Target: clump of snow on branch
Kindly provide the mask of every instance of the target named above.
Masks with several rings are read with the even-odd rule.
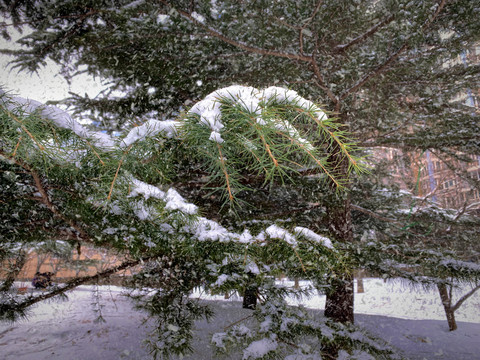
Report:
[[[173,138],[177,136],[177,128],[179,125],[179,121],[169,120],[163,121],[153,120],[149,120],[140,126],[133,128],[121,142],[121,146],[127,147],[137,141],[142,140],[148,137],[152,137],[158,134],[158,133],[162,133],[165,137],[169,138]]]
[[[269,352],[274,351],[278,348],[278,342],[274,339],[269,338],[265,338],[260,340],[252,342],[243,352],[243,360],[256,359],[261,358],[268,354]]]
[[[233,85],[226,88],[220,89],[213,92],[208,95],[201,101],[197,103],[190,109],[189,113],[196,114],[200,116],[200,122],[209,127],[213,131],[209,139],[220,144],[224,141],[221,136],[221,131],[224,126],[221,120],[221,99],[226,99],[230,100],[241,107],[247,112],[258,119],[255,121],[260,125],[265,125],[266,123],[262,116],[262,108],[261,103],[268,103],[269,101],[281,103],[291,103],[307,111],[313,110],[318,120],[322,121],[327,118],[324,112],[310,101],[303,98],[297,92],[279,87],[272,87],[262,90],[246,86]],[[292,125],[285,121],[278,121],[277,128],[286,131],[292,136],[300,139],[300,142],[308,146],[308,142],[304,139],[301,139],[297,131]]]
[[[151,197],[159,199],[166,202],[165,209],[170,210],[178,210],[186,214],[192,215],[196,213],[198,209],[196,205],[187,202],[175,189],[171,188],[165,193],[165,192],[154,186],[143,182],[137,179],[132,179],[132,183],[133,187],[128,197],[133,197],[137,195],[143,195],[147,199]]]
[[[303,227],[295,227],[294,232],[298,235],[304,236],[306,238],[322,245],[328,248],[333,249],[332,241],[328,238],[317,234],[311,230],[307,228]]]
[[[289,244],[296,247],[297,243],[295,237],[286,230],[277,226],[278,225],[271,225],[266,229],[266,233],[273,239],[280,239],[285,241]]]

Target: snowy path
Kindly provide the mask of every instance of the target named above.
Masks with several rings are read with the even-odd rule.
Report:
[[[133,311],[129,300],[121,296],[121,287],[100,287],[101,302],[104,306],[101,311],[106,323],[95,323],[96,314],[93,310],[93,287],[83,286],[69,294],[69,302],[51,301],[40,304],[33,310],[28,321],[23,321],[12,325],[0,324],[0,358],[6,360],[20,360],[65,359],[69,360],[100,359],[150,359],[148,351],[143,345],[143,341],[148,335],[148,326],[142,325],[143,315],[137,311]],[[402,350],[408,359],[432,359],[471,360],[480,359],[480,297],[478,293],[464,304],[458,311],[459,330],[450,333],[436,292],[413,291],[399,284],[384,283],[377,279],[364,279],[365,293],[356,295],[357,323]],[[198,324],[196,348],[199,352],[191,359],[200,360],[214,358],[209,345],[212,332],[247,316],[250,312],[241,308],[241,304],[235,301],[223,302],[216,302],[215,309],[217,314],[214,321],[208,324],[204,322]],[[310,307],[322,309],[324,298],[319,296],[305,303]]]

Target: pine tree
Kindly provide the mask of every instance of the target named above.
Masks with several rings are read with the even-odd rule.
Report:
[[[335,112],[336,130],[347,130],[366,148],[386,146],[408,151],[433,149],[450,155],[479,153],[478,118],[458,97],[465,90],[479,88],[479,66],[455,63],[457,56],[480,41],[478,1],[332,1],[261,1],[249,2],[227,1],[160,1],[93,2],[64,1],[54,4],[46,1],[2,2],[2,9],[18,27],[28,23],[35,31],[20,41],[28,50],[17,52],[14,64],[21,69],[35,71],[48,57],[62,65],[64,74],[71,78],[79,68],[108,80],[111,90],[122,91],[122,97],[108,92],[95,99],[74,95],[69,100],[79,114],[94,119],[109,132],[129,127],[129,123],[143,123],[150,117],[167,119],[187,109],[192,103],[218,88],[238,83],[259,87],[279,85],[293,89]],[[326,234],[349,255],[331,272],[326,314],[339,321],[353,321],[352,269],[363,267],[387,277],[401,276],[416,282],[427,273],[430,284],[441,278],[476,278],[469,266],[448,267],[442,261],[467,248],[473,255],[469,260],[478,261],[478,220],[467,212],[442,211],[431,204],[419,211],[421,200],[385,189],[376,163],[371,175],[352,178],[344,185],[350,192],[333,192],[330,185],[311,184],[306,177],[291,187],[286,186],[277,191],[279,204],[255,195],[255,215],[291,216],[296,222],[309,221],[317,232]],[[219,199],[209,200],[193,180],[182,194],[206,207],[225,224],[235,223],[223,201],[232,199],[227,185]],[[346,179],[349,163],[334,152],[327,160],[341,179]],[[250,213],[240,205],[251,200],[249,192],[235,198],[237,217]],[[192,171],[186,167],[171,172],[185,178]],[[401,265],[414,266],[417,272],[405,272]],[[172,176],[171,181],[175,185],[180,181]]]

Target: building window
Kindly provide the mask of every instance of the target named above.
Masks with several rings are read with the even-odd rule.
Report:
[[[480,170],[475,170],[477,171],[470,171],[469,173],[470,177],[474,180],[480,180]]]
[[[446,189],[453,187],[454,187],[455,183],[455,180],[452,179],[452,180],[445,181],[443,184],[443,188]]]
[[[480,197],[479,198],[479,194],[478,190],[473,190],[473,199],[479,199]]]

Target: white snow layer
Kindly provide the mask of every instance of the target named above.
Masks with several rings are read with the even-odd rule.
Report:
[[[262,110],[260,104],[262,102],[276,101],[282,103],[292,103],[305,110],[311,110],[313,109],[319,121],[325,120],[327,117],[324,112],[310,101],[303,98],[295,91],[273,86],[263,90],[259,90],[255,88],[246,86],[233,85],[228,87],[217,90],[209,94],[202,100],[194,105],[189,112],[200,116],[200,122],[209,127],[213,131],[209,139],[218,143],[222,143],[221,130],[225,125],[221,122],[220,99],[227,99],[232,101],[243,108],[249,113],[256,117],[260,117],[255,121],[261,125],[267,124],[261,117]],[[278,122],[278,128],[286,131],[306,145],[309,146],[308,142],[304,139],[299,138],[298,133],[291,125],[286,122]]]
[[[324,246],[328,248],[333,249],[332,241],[328,238],[317,234],[311,230],[307,228],[303,227],[295,227],[294,232],[299,235],[301,235],[307,238],[308,239],[323,245]]]
[[[163,133],[167,138],[172,138],[176,137],[177,133],[177,127],[181,124],[177,121],[171,120],[162,121],[154,120],[149,120],[140,126],[133,128],[121,142],[121,146],[127,147],[139,140],[142,140],[148,137],[153,137],[159,133]]]
[[[15,97],[7,95],[4,91],[0,89],[0,96],[5,96],[7,101],[0,97],[1,105],[10,111],[21,108],[23,112],[28,114],[37,113],[41,116],[54,122],[59,127],[69,129],[82,138],[87,139],[91,139],[95,146],[103,148],[110,148],[114,146],[114,141],[108,134],[92,131],[87,129],[75,120],[65,111],[53,106],[47,106],[37,101],[20,97]]]
[[[278,346],[278,342],[275,339],[265,338],[260,340],[252,342],[243,352],[243,360],[254,359],[261,358],[270,352],[276,350]]]
[[[151,318],[145,323],[145,313],[134,311],[131,300],[121,295],[125,289],[109,286],[89,286],[80,287],[68,293],[68,301],[43,301],[32,308],[26,321],[20,321],[14,324],[0,323],[0,345],[3,360],[57,359],[104,359],[147,360],[153,358],[148,349],[143,345],[155,326],[155,319]],[[366,278],[364,282],[364,293],[355,293],[356,322],[363,328],[401,350],[404,357],[409,359],[476,360],[480,351],[480,291],[468,299],[456,312],[459,328],[455,331],[449,331],[442,304],[437,290],[414,289],[403,286],[401,282],[385,282],[381,279]],[[210,360],[216,358],[213,343],[221,348],[227,344],[228,336],[224,329],[240,323],[251,315],[251,310],[243,309],[239,297],[232,297],[227,301],[222,294],[205,298],[216,301],[210,303],[216,314],[211,320],[196,321],[194,332],[193,355],[186,356],[183,360]],[[92,297],[96,289],[101,297],[102,314],[106,322],[94,323],[96,316],[92,302]],[[308,307],[313,311],[324,308],[325,295],[318,295],[309,299]],[[317,360],[315,356],[295,354],[285,358],[289,360]],[[243,354],[238,351],[226,356],[230,359],[241,359]],[[455,294],[456,298],[468,291],[468,287]],[[205,293],[199,290],[196,297],[204,298]],[[268,320],[265,319],[264,329],[269,330]],[[320,329],[325,335],[328,327]]]

